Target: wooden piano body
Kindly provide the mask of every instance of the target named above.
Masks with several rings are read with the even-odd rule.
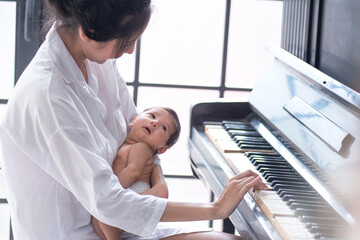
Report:
[[[303,178],[322,200],[326,206],[336,213],[336,219],[340,219],[338,225],[346,229],[356,225],[356,217],[352,209],[352,203],[354,192],[345,188],[357,187],[349,185],[352,179],[346,177],[349,170],[356,171],[359,165],[360,147],[360,95],[354,91],[319,71],[285,51],[273,45],[269,45],[269,49],[275,57],[274,63],[261,81],[256,85],[251,94],[248,102],[239,102],[220,99],[213,101],[194,104],[191,109],[191,128],[188,144],[192,169],[205,182],[210,186],[215,196],[219,195],[229,178],[238,172],[247,168],[246,158],[243,152],[238,152],[231,155],[231,150],[227,152],[221,142],[225,139],[215,140],[207,132],[207,127],[222,128],[218,123],[224,120],[230,121],[247,122],[269,143],[276,153],[286,160],[287,164]],[[244,198],[230,218],[236,229],[244,239],[312,239],[321,237],[312,233],[308,236],[292,237],[292,232],[298,231],[293,229],[292,220],[280,217],[285,223],[275,219],[274,213],[267,213],[253,194],[247,193]],[[293,216],[295,222],[299,216]],[[329,236],[322,239],[333,239]],[[335,239],[343,239],[341,235]]]

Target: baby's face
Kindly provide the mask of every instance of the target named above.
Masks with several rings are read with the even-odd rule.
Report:
[[[159,107],[154,107],[138,115],[134,121],[130,125],[134,134],[136,137],[137,141],[141,141],[146,143],[150,146],[155,150],[165,146],[172,133],[174,133],[176,127],[173,119],[169,113],[165,110]]]

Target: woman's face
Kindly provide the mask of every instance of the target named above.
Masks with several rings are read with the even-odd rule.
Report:
[[[121,43],[122,47],[123,45],[122,51],[119,51],[119,41],[122,41],[122,39],[115,39],[105,42],[99,42],[92,40],[84,44],[83,51],[83,55],[91,61],[96,62],[100,64],[104,63],[107,59],[116,59],[122,56],[124,53],[131,54],[134,52],[136,41],[141,35],[144,31],[138,31],[133,34],[127,41]]]

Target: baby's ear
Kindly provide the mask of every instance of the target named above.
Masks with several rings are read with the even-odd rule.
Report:
[[[137,116],[135,116],[132,121],[129,125],[129,127],[132,127],[134,123],[135,119],[136,121]]]
[[[157,153],[160,154],[167,152],[166,151],[169,147],[165,145],[166,146],[160,147],[162,148],[157,149]]]

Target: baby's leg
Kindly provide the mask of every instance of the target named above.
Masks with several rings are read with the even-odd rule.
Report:
[[[92,217],[92,219],[91,219],[93,227],[95,231],[99,236],[102,240],[121,240],[120,230],[119,229],[112,226],[107,225],[97,220],[96,218]]]

